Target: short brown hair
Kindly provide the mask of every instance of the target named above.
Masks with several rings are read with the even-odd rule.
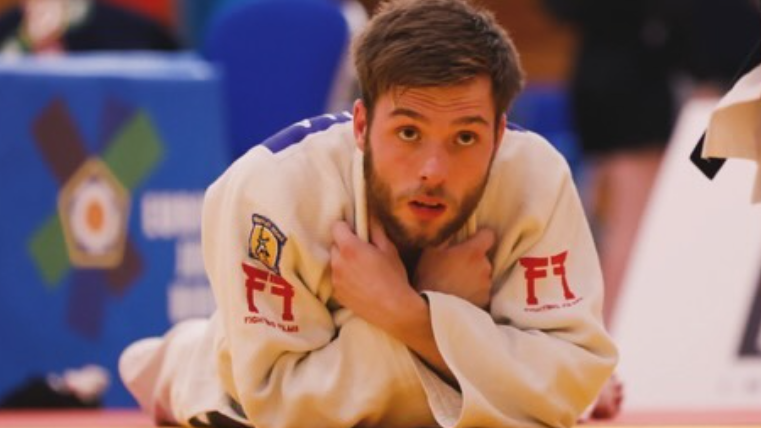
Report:
[[[392,0],[381,4],[376,14],[354,44],[354,60],[358,75],[363,101],[371,118],[375,103],[380,95],[395,87],[423,87],[452,85],[461,83],[480,75],[487,75],[491,81],[494,106],[497,116],[505,113],[523,86],[523,73],[516,49],[504,29],[499,26],[491,12],[477,8],[464,0]]]

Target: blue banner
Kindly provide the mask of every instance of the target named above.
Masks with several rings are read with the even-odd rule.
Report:
[[[187,317],[208,315],[213,305],[202,265],[200,246],[200,213],[203,191],[227,166],[229,149],[223,123],[219,77],[207,64],[188,55],[128,54],[94,54],[51,59],[29,58],[0,62],[0,241],[0,396],[30,377],[95,363],[111,371],[111,385],[105,398],[106,406],[126,406],[134,403],[118,379],[117,360],[124,347],[137,338],[164,333],[173,322]]]

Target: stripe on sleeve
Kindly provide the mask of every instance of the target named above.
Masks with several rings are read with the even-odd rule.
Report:
[[[325,130],[334,125],[347,122],[352,120],[352,115],[347,112],[343,112],[338,114],[328,114],[300,121],[284,129],[265,140],[262,144],[275,154],[290,146],[299,143],[311,134]]]

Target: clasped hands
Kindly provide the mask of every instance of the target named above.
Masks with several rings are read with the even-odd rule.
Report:
[[[413,276],[413,284],[409,284],[407,272],[396,248],[387,236],[382,226],[375,220],[370,221],[370,242],[365,242],[358,238],[346,222],[337,222],[332,229],[334,244],[331,250],[331,260],[333,291],[333,298],[367,321],[393,334],[404,334],[401,330],[410,326],[406,315],[412,316],[419,311],[428,312],[426,304],[419,292],[424,291],[434,291],[457,296],[483,308],[488,306],[490,299],[492,265],[487,254],[494,244],[495,236],[492,230],[482,229],[465,241],[455,244],[448,242],[427,248],[423,251]]]

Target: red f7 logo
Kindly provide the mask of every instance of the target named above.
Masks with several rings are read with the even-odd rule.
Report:
[[[246,275],[246,294],[249,311],[255,313],[260,313],[255,302],[255,291],[263,292],[269,284],[269,293],[283,298],[283,308],[281,317],[283,321],[294,321],[294,316],[292,310],[292,301],[295,294],[293,286],[280,276],[274,274],[243,263],[242,268]]]
[[[524,275],[527,282],[527,298],[526,303],[531,306],[538,305],[539,303],[536,293],[536,280],[548,277],[548,267],[552,266],[552,275],[560,279],[565,299],[570,300],[576,299],[568,284],[566,276],[565,263],[568,251],[565,251],[561,253],[550,257],[525,257],[520,259],[519,262],[525,269]]]

